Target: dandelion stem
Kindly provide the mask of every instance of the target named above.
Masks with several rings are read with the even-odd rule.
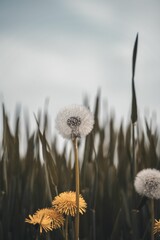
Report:
[[[154,227],[154,199],[151,199],[151,240],[154,240],[154,231],[153,233]]]
[[[79,238],[79,168],[78,153],[77,138],[74,138],[73,141],[74,148],[75,164],[75,174],[76,190],[76,200],[77,212],[75,218],[75,240],[78,240]]]
[[[65,240],[68,240],[68,216],[66,216],[65,227]]]
[[[40,234],[39,233],[39,228],[37,228],[36,233],[36,239],[34,240],[38,240]]]

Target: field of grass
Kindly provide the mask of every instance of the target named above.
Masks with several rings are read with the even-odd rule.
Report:
[[[80,180],[80,191],[87,203],[87,211],[84,215],[80,217],[80,240],[151,240],[151,216],[152,214],[148,198],[141,197],[134,191],[134,181],[136,173],[145,168],[153,168],[160,169],[160,157],[157,152],[159,145],[159,133],[156,128],[152,129],[149,119],[145,121],[145,127],[140,127],[142,126],[137,119],[137,107],[134,83],[134,76],[137,48],[136,41],[133,53],[132,92],[132,113],[131,120],[126,127],[121,123],[119,128],[115,126],[115,119],[112,117],[108,117],[103,125],[99,124],[99,114],[100,96],[96,96],[94,109],[95,125],[93,131],[86,137],[84,146],[79,154],[79,159],[81,163]],[[62,153],[58,150],[56,138],[49,141],[47,138],[47,115],[42,116],[44,123],[43,129],[38,126],[42,119],[37,119],[37,128],[29,135],[27,125],[25,130],[26,136],[27,151],[22,158],[19,147],[20,143],[19,135],[21,130],[19,126],[20,116],[16,116],[14,132],[11,129],[5,107],[2,107],[3,117],[2,136],[0,150],[0,240],[27,240],[38,239],[57,240],[64,239],[63,234],[63,229],[54,230],[46,233],[44,231],[38,238],[36,227],[24,222],[25,218],[32,214],[38,209],[51,206],[51,202],[56,195],[64,191],[75,190],[75,173],[73,163],[73,152],[68,156],[65,145]],[[155,200],[154,213],[157,220],[160,216],[160,204],[159,200]],[[69,220],[69,240],[73,240],[73,220],[71,216]],[[81,139],[78,144],[81,148]],[[41,154],[43,159],[44,163],[41,162]]]

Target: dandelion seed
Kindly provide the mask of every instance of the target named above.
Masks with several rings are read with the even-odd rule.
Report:
[[[94,118],[92,114],[86,107],[78,105],[73,105],[63,109],[63,110],[58,113],[56,120],[56,127],[60,134],[65,138],[69,139],[73,139],[77,137],[81,137],[85,136],[89,134],[93,128],[94,122]]]
[[[59,212],[63,214],[68,215],[75,216],[77,212],[76,199],[76,193],[71,191],[69,192],[64,192],[55,197],[55,198],[52,202],[53,207]],[[85,201],[81,195],[79,195],[79,211],[82,215],[85,211],[86,212],[87,205]]]
[[[27,222],[34,225],[39,225],[40,227],[40,233],[42,233],[43,228],[46,232],[55,229],[60,228],[64,223],[64,219],[62,215],[54,209],[52,208],[46,208],[38,210],[34,213],[32,217],[30,214],[28,220],[26,217],[25,222]]]
[[[135,186],[135,190],[141,195],[143,195],[149,198],[156,199],[160,199],[160,171],[159,171],[155,169],[151,169],[147,168],[149,169],[144,169],[138,173],[135,179],[134,186]]]

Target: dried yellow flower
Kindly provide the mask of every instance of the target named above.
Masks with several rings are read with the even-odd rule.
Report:
[[[57,211],[53,208],[46,208],[38,210],[35,214],[44,214],[48,216],[52,219],[52,227],[53,229],[60,228],[64,223],[64,218],[62,214]]]
[[[155,219],[155,222],[153,232],[155,234],[160,232],[160,219],[159,221]]]
[[[77,211],[76,200],[76,193],[71,191],[67,192],[64,192],[55,197],[55,198],[52,202],[53,207],[59,212],[63,214],[74,216],[75,216]],[[82,215],[85,211],[86,212],[87,205],[85,201],[81,195],[79,195],[79,211]]]
[[[54,229],[59,228],[64,224],[64,219],[62,215],[54,209],[52,208],[46,208],[38,210],[34,213],[32,217],[30,214],[28,220],[26,217],[25,222],[27,222],[34,225],[39,224],[40,228],[40,233],[42,233],[43,228],[46,232]]]
[[[29,215],[29,218],[27,218],[26,217],[25,222],[27,222],[31,224],[35,225],[39,224],[40,228],[40,233],[42,233],[43,228],[46,232],[53,229],[52,224],[52,219],[48,216],[44,214],[33,214],[33,216]]]

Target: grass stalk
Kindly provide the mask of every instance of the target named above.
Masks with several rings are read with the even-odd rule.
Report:
[[[65,240],[68,240],[68,225],[69,221],[68,216],[66,216],[65,227]]]
[[[79,166],[78,153],[77,138],[74,138],[73,141],[74,148],[75,164],[75,174],[76,190],[76,200],[77,212],[75,218],[75,240],[78,240],[79,238]]]
[[[134,179],[137,173],[137,163],[135,157],[135,123],[133,123],[132,126],[132,151],[133,165],[133,179]]]
[[[154,226],[154,199],[151,199],[151,240],[154,240],[154,232],[153,234]]]
[[[132,99],[131,114],[132,130],[132,150],[133,166],[132,172],[133,176],[133,180],[134,179],[137,172],[137,166],[135,158],[135,125],[137,121],[137,104],[136,93],[134,80],[135,74],[136,60],[137,56],[138,42],[138,35],[137,33],[136,39],[134,44],[132,60]]]

